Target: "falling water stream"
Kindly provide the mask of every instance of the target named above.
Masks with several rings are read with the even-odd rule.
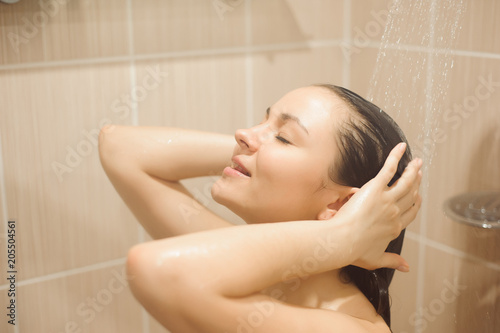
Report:
[[[453,66],[451,50],[455,45],[465,7],[462,0],[439,0],[411,1],[395,0],[390,10],[378,54],[376,66],[371,81],[368,98],[395,117],[399,124],[407,134],[415,155],[424,159],[427,167],[431,165],[437,136],[440,130],[440,119],[442,119],[442,101],[446,98],[450,83],[449,73]]]
[[[423,240],[426,236],[426,223],[428,204],[425,198],[429,192],[429,182],[426,176],[431,165],[440,136],[444,109],[442,108],[450,87],[450,72],[453,67],[452,50],[455,46],[465,9],[464,0],[432,0],[416,1],[394,0],[388,15],[387,22],[378,53],[376,65],[370,84],[369,99],[386,111],[395,119],[407,136],[414,157],[421,157],[424,161],[424,178],[421,189],[421,194],[424,199],[421,210],[422,219],[419,224],[419,237]],[[421,240],[419,247],[416,308],[421,308],[424,302],[423,293],[425,286],[425,242]],[[424,327],[414,326],[416,333],[422,332]]]

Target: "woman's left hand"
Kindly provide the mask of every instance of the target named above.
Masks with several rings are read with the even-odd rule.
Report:
[[[359,189],[339,211],[335,218],[345,218],[351,226],[353,243],[352,253],[353,257],[352,265],[371,270],[384,267],[397,269],[401,271],[409,271],[409,265],[400,255],[384,252],[389,242],[398,237],[402,230],[408,226],[415,218],[421,205],[421,197],[418,192],[422,176],[420,169],[423,161],[417,158],[410,162],[403,174],[391,187],[387,186],[396,172],[399,161],[403,155],[407,144],[400,144],[392,150],[383,167],[376,177]]]

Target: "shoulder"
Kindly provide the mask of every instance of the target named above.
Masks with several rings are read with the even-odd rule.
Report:
[[[345,313],[335,310],[313,308],[307,308],[292,306],[274,307],[273,315],[269,319],[279,326],[275,327],[269,330],[262,330],[262,332],[276,332],[275,329],[286,327],[286,332],[315,332],[320,333],[333,332],[368,333],[390,333],[391,331],[380,316],[380,320],[370,321],[365,319],[357,318]]]
[[[263,291],[265,295],[275,298],[276,302],[274,317],[279,317],[282,310],[284,314],[283,320],[291,321],[291,327],[300,327],[309,332],[330,332],[387,333],[391,332],[384,320],[376,311],[366,297],[353,284],[344,284],[336,285],[331,283],[332,279],[327,279],[328,283],[322,285],[319,281],[315,284],[312,278],[302,283],[301,288],[294,289],[282,283],[273,286]],[[289,332],[301,332],[300,329],[286,331]]]
[[[368,319],[364,318],[357,317],[347,313],[336,310],[326,309],[317,309],[324,311],[324,315],[325,317],[329,316],[333,320],[337,322],[341,321],[353,329],[356,329],[355,332],[364,333],[391,333],[390,329],[385,322],[383,318],[379,315],[377,315]]]

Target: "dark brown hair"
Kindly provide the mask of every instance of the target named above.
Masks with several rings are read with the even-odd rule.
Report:
[[[346,118],[337,129],[337,144],[340,151],[340,158],[330,167],[329,174],[332,181],[341,185],[360,188],[378,174],[390,152],[398,143],[407,141],[402,131],[393,119],[377,106],[349,90],[341,87],[327,84],[320,84],[315,86],[322,87],[333,93],[345,102],[347,114]],[[388,289],[394,273],[394,269],[382,268],[371,271],[351,265],[341,269],[341,276],[345,282],[353,282],[367,298],[390,328],[390,303]],[[396,174],[387,186],[391,186],[401,175],[412,158],[409,146],[399,163]],[[405,229],[399,236],[388,245],[386,252],[401,254]]]

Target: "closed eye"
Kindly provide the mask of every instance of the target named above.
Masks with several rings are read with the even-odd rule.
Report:
[[[284,144],[288,145],[292,143],[290,142],[281,136],[279,135],[277,135],[276,138],[278,140]]]

